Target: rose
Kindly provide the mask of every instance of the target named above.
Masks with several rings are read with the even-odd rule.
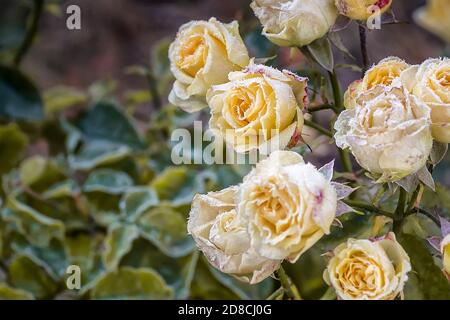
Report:
[[[356,100],[359,95],[379,86],[388,87],[392,85],[400,76],[403,71],[411,66],[403,60],[397,57],[389,57],[382,60],[376,65],[375,65],[366,72],[362,80],[358,80],[352,83],[347,90],[344,96],[344,104],[347,109],[353,108],[356,104]]]
[[[337,10],[332,0],[252,0],[251,7],[263,26],[263,35],[278,46],[302,46],[307,45],[316,40],[323,37],[335,23],[337,16]]]
[[[206,92],[213,85],[226,82],[228,73],[232,71],[240,70],[250,62],[247,50],[239,33],[237,21],[225,25],[214,18],[207,21],[192,21],[181,26],[175,40],[170,46],[169,55],[171,70],[176,79],[168,100],[173,104],[179,106],[188,112],[197,111],[207,106],[205,99]]]
[[[449,234],[442,240],[441,245],[441,251],[443,256],[443,260],[444,272],[447,276],[450,281],[450,234]]]
[[[369,91],[359,95],[354,108],[343,111],[339,116],[335,124],[335,137],[337,146],[341,148],[349,148],[360,165],[378,178],[378,182],[393,182],[401,179],[420,170],[425,164],[431,151],[432,145],[430,110],[425,104],[410,94],[403,87],[387,87],[379,86]]]
[[[250,240],[245,226],[239,218],[236,211],[236,196],[238,189],[237,187],[231,187],[218,192],[212,192],[205,195],[196,195],[193,200],[188,223],[188,231],[192,236],[200,249],[205,255],[211,264],[222,272],[232,275],[241,280],[253,284],[260,282],[272,274],[279,266],[280,261],[265,258],[259,255],[250,244]]]
[[[329,234],[331,225],[336,215],[337,199],[336,191],[328,180],[311,164],[305,164],[301,156],[294,152],[288,151],[277,151],[261,162],[245,177],[239,191],[239,213],[245,221],[252,245],[259,254],[270,259],[281,260],[286,259],[291,262],[295,262],[300,256],[320,239],[325,234]]]
[[[419,66],[413,66],[403,72],[401,78],[403,83],[408,90],[419,99],[427,104],[431,109],[432,131],[433,136],[437,141],[445,143],[450,143],[450,58],[443,58],[441,59],[428,59]]]
[[[347,242],[340,245],[334,249],[333,256],[324,272],[324,278],[327,283],[334,288],[339,298],[345,300],[392,300],[396,298],[403,289],[404,285],[408,278],[407,274],[411,269],[410,259],[407,254],[398,242],[397,242],[393,233],[389,233],[385,238],[374,240],[364,240],[348,239]]]
[[[382,14],[388,10],[392,4],[392,0],[336,0],[335,3],[338,9],[339,13],[350,18],[354,20],[366,20],[374,14],[379,10],[379,14]]]
[[[244,71],[233,72],[229,74],[229,83],[213,86],[207,95],[207,100],[211,110],[210,128],[216,137],[222,138],[237,152],[242,153],[257,149],[263,154],[267,154],[276,149],[284,149],[289,143],[294,134],[301,132],[304,122],[302,111],[307,100],[307,80],[285,70],[281,71],[265,66],[251,63]]]
[[[428,0],[426,6],[418,9],[414,14],[414,18],[415,22],[424,28],[438,36],[448,43],[450,43],[450,2],[443,0]]]

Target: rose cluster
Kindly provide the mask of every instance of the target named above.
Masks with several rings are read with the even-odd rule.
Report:
[[[427,60],[420,65],[410,65],[399,58],[391,57],[383,60],[366,72],[362,80],[358,80],[351,84],[345,94],[344,99],[346,110],[340,114],[335,124],[336,133],[335,137],[337,145],[342,148],[349,148],[360,165],[376,177],[378,182],[394,182],[417,172],[424,167],[432,149],[433,139],[442,143],[450,143],[450,62],[448,58]]]
[[[193,21],[182,26],[169,51],[172,71],[176,79],[169,97],[170,102],[191,113],[207,107],[210,113],[209,127],[217,138],[222,139],[239,154],[255,150],[268,156],[243,178],[242,183],[217,191],[194,196],[189,216],[188,231],[211,264],[222,272],[252,284],[261,282],[279,269],[283,261],[294,263],[323,237],[329,234],[333,223],[343,209],[347,212],[352,209],[340,202],[355,189],[331,181],[333,168],[317,169],[294,151],[283,151],[299,140],[305,121],[303,113],[308,102],[307,79],[286,70],[279,70],[257,63],[251,58],[239,33],[237,21],[226,25],[213,18],[208,21]],[[396,182],[423,169],[430,155],[434,141],[450,143],[449,110],[450,67],[448,59],[431,59],[418,66],[413,66],[398,58],[392,57],[383,60],[366,72],[363,78],[351,84],[343,97],[346,110],[339,114],[334,127],[336,144],[342,148],[349,148],[358,162],[378,182]],[[375,239],[349,239],[334,249],[323,276],[326,283],[333,288],[340,299],[384,300],[397,298],[401,294],[411,268],[410,259],[392,232]],[[355,20],[366,20],[375,13],[382,13],[390,8],[392,1],[366,0],[252,0],[251,7],[263,26],[262,34],[278,46],[305,46],[326,35],[332,28],[339,14]],[[447,237],[441,242],[445,269],[449,263],[449,241]]]

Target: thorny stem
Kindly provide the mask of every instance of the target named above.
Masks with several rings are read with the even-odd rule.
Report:
[[[363,25],[359,25],[359,29],[360,43],[362,57],[363,63],[362,72],[363,76],[368,69],[369,63],[369,61],[367,49],[367,39],[366,30],[364,26]]]
[[[407,214],[412,211],[415,206],[418,196],[421,190],[421,184],[419,184],[413,193],[410,200],[408,205],[406,211]]]
[[[44,5],[44,0],[34,0],[33,5],[33,9],[31,19],[25,36],[23,41],[15,54],[13,62],[16,67],[19,66],[23,58],[28,51],[31,46],[33,42],[37,32],[40,19],[43,11]]]
[[[394,215],[394,232],[399,230],[402,221],[404,217],[406,204],[407,194],[406,190],[400,187],[400,191],[398,203]]]
[[[309,120],[305,119],[304,120],[304,124],[307,126],[312,128],[329,137],[332,138],[333,136],[332,132],[324,128],[318,124],[315,123]]]
[[[284,290],[288,297],[294,300],[302,300],[302,299],[295,285],[294,285],[282,266],[281,265],[277,272],[278,278]]]

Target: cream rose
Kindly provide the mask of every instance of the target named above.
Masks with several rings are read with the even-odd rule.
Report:
[[[211,111],[210,128],[216,137],[221,138],[237,152],[242,153],[257,149],[264,154],[268,154],[274,150],[286,148],[294,135],[301,132],[304,121],[302,111],[307,100],[307,80],[285,70],[281,71],[265,66],[251,63],[245,70],[229,74],[229,83],[213,86],[206,96]]]
[[[449,234],[442,240],[441,245],[441,250],[443,258],[443,262],[444,272],[449,280],[450,280],[450,234]]]
[[[413,66],[403,72],[401,78],[403,83],[408,90],[419,99],[427,104],[431,108],[432,130],[433,138],[440,142],[450,143],[450,58],[443,58],[441,59],[428,59],[419,66]]]
[[[302,46],[310,44],[311,42],[324,36],[334,24],[337,18],[337,10],[332,0],[253,0],[250,6],[263,26],[263,35],[278,46]]]
[[[211,264],[222,272],[232,275],[241,280],[253,284],[260,282],[272,274],[279,267],[280,261],[266,258],[258,254],[250,244],[250,239],[245,226],[239,217],[236,210],[236,198],[239,187],[231,187],[218,192],[212,192],[205,195],[197,195],[194,197],[188,223],[188,231],[193,237],[199,248],[205,255]]]
[[[389,87],[399,78],[403,71],[411,66],[403,60],[397,57],[389,57],[382,60],[367,71],[362,80],[358,80],[352,83],[347,90],[344,96],[344,104],[347,109],[355,107],[357,98],[361,94],[380,86],[383,87]]]
[[[329,262],[324,274],[324,278],[327,283],[334,288],[339,298],[345,300],[393,300],[402,292],[404,285],[408,278],[407,274],[411,269],[410,259],[407,254],[398,242],[397,242],[393,233],[389,233],[385,238],[374,240],[364,240],[348,239],[347,242],[340,245],[333,251],[333,256]]]
[[[305,164],[301,156],[294,152],[286,151],[278,151],[271,154],[269,158],[262,161],[245,177],[239,191],[239,213],[245,221],[251,241],[252,246],[263,256],[272,259],[286,259],[291,262],[295,262],[298,258],[324,235],[329,233],[331,225],[336,216],[337,194],[330,182],[311,164]]]
[[[393,87],[385,88],[380,86],[358,96],[355,108],[343,111],[339,116],[335,124],[335,137],[337,146],[341,148],[349,148],[360,165],[378,178],[378,182],[393,182],[401,179],[420,170],[425,164],[431,151],[432,145],[430,110],[425,104],[410,94],[403,87]]]
[[[426,6],[419,9],[414,13],[414,18],[415,22],[424,28],[438,36],[448,43],[450,43],[450,1],[446,0],[428,0]]]
[[[392,4],[392,0],[336,0],[335,3],[338,9],[339,13],[350,18],[354,20],[366,20],[370,17],[375,13],[377,8],[380,10],[380,14],[382,14],[388,10]]]
[[[171,65],[171,70],[176,79],[169,97],[169,101],[189,112],[197,111],[207,106],[205,98],[206,92],[211,86],[226,82],[228,73],[232,71],[240,70],[250,62],[247,50],[239,33],[239,27],[236,21],[225,25],[213,18],[208,21],[192,21],[181,26],[174,42],[169,47],[169,57]]]

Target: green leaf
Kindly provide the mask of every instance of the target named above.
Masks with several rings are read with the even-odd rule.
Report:
[[[75,181],[71,179],[60,182],[59,182],[53,185],[41,195],[45,199],[59,199],[61,198],[72,197],[76,192],[80,191],[77,189],[79,189]]]
[[[124,192],[133,185],[133,181],[126,173],[113,170],[109,169],[100,169],[91,173],[83,186],[83,190],[86,192],[101,192],[111,194],[120,194]]]
[[[17,253],[21,255],[26,256],[32,260],[36,264],[43,268],[55,281],[62,279],[68,266],[64,247],[60,241],[54,240],[51,241],[50,245],[44,248],[35,246],[29,243],[23,238],[16,238],[11,244],[12,249]]]
[[[14,119],[27,120],[39,120],[43,119],[43,107],[42,100],[38,91],[32,82],[18,70],[4,66],[0,66],[0,95],[1,99],[0,106],[0,116]]]
[[[194,275],[199,255],[199,251],[195,251],[186,257],[174,259],[167,256],[157,249],[154,245],[143,239],[139,239],[133,243],[133,249],[122,259],[121,266],[130,266],[136,268],[151,268],[157,271],[164,279],[169,286],[174,290],[176,299],[185,299],[189,298],[191,285]]]
[[[28,158],[22,162],[19,169],[20,179],[23,184],[32,188],[39,191],[47,188],[61,179],[63,175],[57,166],[54,162],[43,157],[38,155]]]
[[[28,143],[28,138],[20,129],[15,122],[4,126],[0,126],[0,152],[1,156],[0,167],[0,175],[4,174],[13,168],[20,161],[24,154]]]
[[[153,300],[172,299],[174,294],[172,289],[168,287],[163,278],[151,269],[142,268],[138,269],[123,267],[116,271],[111,271],[101,278],[91,291],[91,297],[94,299],[148,299]]]
[[[179,257],[187,255],[194,250],[195,244],[191,237],[187,234],[186,223],[186,219],[183,214],[168,206],[159,206],[141,215],[137,222],[142,236],[151,242],[163,252],[170,257]]]
[[[406,234],[401,234],[398,240],[410,257],[412,266],[412,273],[416,275],[414,279],[413,283],[407,284],[404,291],[406,300],[416,298],[419,291],[426,300],[450,300],[450,285],[440,268],[435,263],[432,256],[426,247],[423,241],[414,236]],[[412,284],[416,287],[411,288]]]
[[[333,72],[334,66],[334,59],[332,50],[329,39],[326,37],[317,40],[307,46],[308,51],[311,57],[321,66],[328,71]]]
[[[83,134],[90,140],[94,139],[97,140],[106,141],[118,145],[127,146],[133,149],[140,149],[143,147],[143,143],[131,119],[125,114],[121,108],[114,104],[109,102],[99,102],[82,116],[78,123],[78,127]]]
[[[128,221],[134,222],[139,216],[150,208],[158,204],[159,200],[157,195],[155,191],[151,188],[145,187],[136,187],[128,190],[127,192],[121,200],[119,206],[123,215],[125,216]]]
[[[88,99],[87,95],[83,92],[77,89],[72,87],[62,86],[58,86],[49,89],[45,91],[43,97],[45,108],[45,113],[48,114],[60,112],[64,110],[69,107],[80,104],[86,103]]]
[[[138,238],[139,234],[139,230],[136,226],[132,225],[117,225],[119,224],[113,226],[108,230],[108,234],[105,240],[105,249],[103,253],[103,261],[105,266],[109,269],[116,269],[119,264],[122,257],[128,253],[131,249],[133,241]]]
[[[191,288],[191,292],[190,299],[213,300],[236,300],[240,298],[229,289],[218,281],[211,273],[207,265],[209,263],[202,261],[205,259],[200,259],[197,266]]]
[[[58,220],[50,218],[44,215],[30,207],[17,201],[18,200],[11,196],[7,200],[6,207],[2,212],[3,219],[13,224],[19,233],[26,237],[30,242],[38,246],[44,247],[49,245],[51,239],[55,238],[58,239],[63,239],[65,230],[64,224]]]
[[[29,292],[19,289],[13,288],[4,283],[0,283],[0,300],[32,300],[34,299],[33,295]]]
[[[168,167],[152,181],[151,185],[157,193],[160,199],[170,201],[171,204],[175,206],[190,204],[193,198],[196,193],[203,193],[205,190],[205,181],[209,177],[204,174],[189,170],[185,167]]]
[[[251,300],[261,300],[266,298],[273,292],[274,286],[273,280],[269,277],[260,283],[255,285],[251,285],[243,282],[233,277],[221,272],[208,264],[211,274],[221,283],[228,288],[242,299]]]
[[[29,258],[26,256],[19,255],[14,258],[9,267],[9,277],[13,286],[32,293],[36,298],[43,299],[49,298],[57,292],[57,286],[45,270],[35,263]]]
[[[343,53],[343,54],[352,59],[355,60],[355,58],[344,44],[340,36],[337,32],[332,32],[328,34],[328,37],[333,45]]]
[[[130,155],[131,149],[126,146],[118,146],[105,141],[90,141],[92,142],[85,143],[77,154],[71,155],[69,157],[69,162],[71,167],[76,170],[89,170],[95,168],[99,166],[108,165],[119,161],[125,158]]]

